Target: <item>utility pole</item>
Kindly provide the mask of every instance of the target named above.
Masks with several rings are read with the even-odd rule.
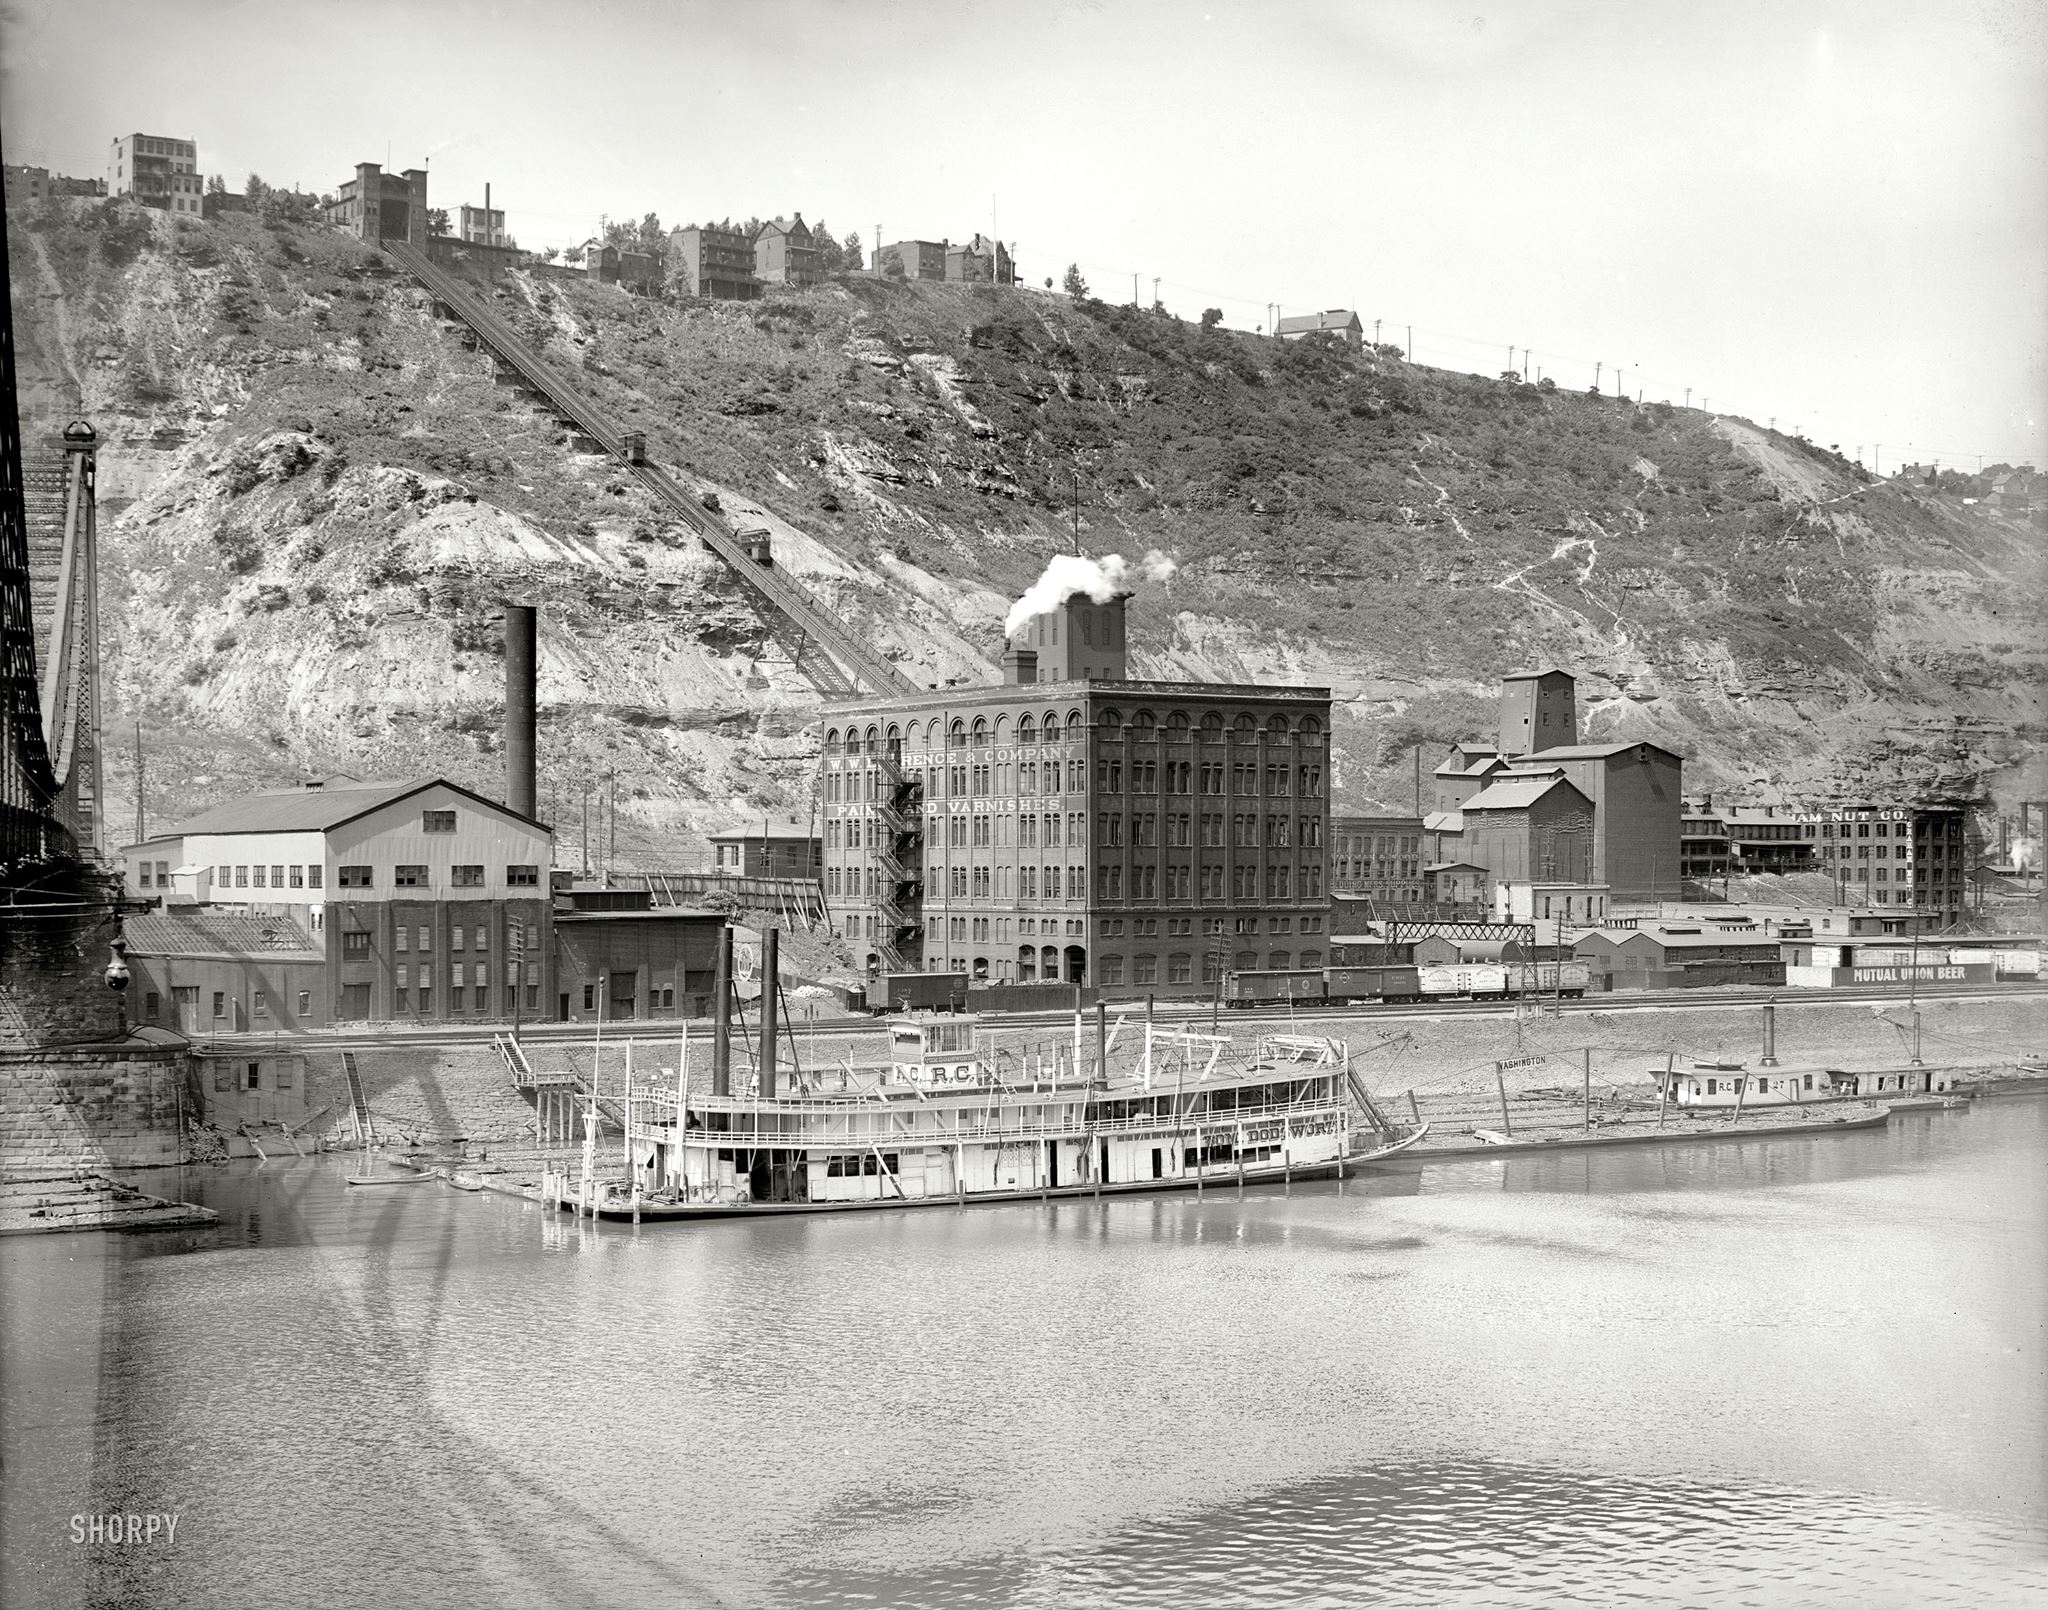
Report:
[[[1380,344],[1382,319],[1376,317],[1374,329],[1374,343],[1376,347]]]
[[[1070,467],[1070,474],[1072,482],[1072,541],[1074,554],[1078,557],[1081,553],[1081,547],[1078,526],[1078,467]]]
[[[1685,405],[1689,410],[1690,406],[1690,396],[1692,388],[1688,387],[1685,390]]]
[[[1139,271],[1133,271],[1133,307],[1139,306]]]
[[[587,879],[591,870],[590,841],[590,785],[586,776],[582,792],[582,844],[583,874]]]
[[[145,777],[141,722],[138,718],[135,724],[135,767],[136,789],[135,824],[135,843],[140,844],[146,840],[146,824],[144,794]]]
[[[1872,473],[1876,475],[1881,474],[1881,442],[1873,445],[1873,456]]]
[[[608,772],[610,808],[610,830],[605,858],[605,884],[608,889],[611,885],[611,877],[614,865],[616,846],[616,771]]]
[[[1156,309],[1159,305],[1159,286],[1161,282],[1160,277],[1154,276],[1152,281],[1154,288],[1154,306]]]
[[[1412,324],[1408,324],[1407,332],[1406,361],[1412,362],[1413,352],[1413,333]]]

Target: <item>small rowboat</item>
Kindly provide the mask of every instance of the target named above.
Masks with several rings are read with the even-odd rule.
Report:
[[[435,1178],[435,1175],[423,1172],[400,1173],[375,1175],[347,1176],[346,1183],[351,1186],[386,1186],[419,1183]]]
[[[467,1171],[451,1171],[444,1176],[451,1185],[457,1189],[468,1192],[479,1192],[484,1189],[483,1180],[477,1175]]]

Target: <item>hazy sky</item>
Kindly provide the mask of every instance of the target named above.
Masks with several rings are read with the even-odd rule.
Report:
[[[1895,467],[1904,458],[2048,460],[2048,9],[2036,0],[1826,4],[1217,4],[770,0],[714,3],[215,0],[5,0],[0,114],[8,160],[99,175],[111,137],[132,130],[196,138],[205,171],[331,191],[360,159],[430,167],[433,203],[481,202],[486,180],[522,245],[564,244],[588,235],[601,214],[685,221],[800,211],[841,235],[962,239],[994,225],[1034,281],[1078,262],[1098,296],[1153,295],[1190,318],[1212,304],[1245,329],[1285,311],[1349,305],[1427,362],[1493,374],[1526,344],[1536,367],[1577,388],[1622,366],[1627,390],[1740,412]]]

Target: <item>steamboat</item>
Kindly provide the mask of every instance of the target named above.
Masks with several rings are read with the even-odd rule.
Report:
[[[792,1072],[789,1089],[778,1091],[772,1055],[757,1062],[753,1076],[721,1076],[719,1040],[708,1086],[692,1087],[686,1064],[641,1083],[627,1076],[625,1098],[613,1105],[624,1133],[615,1168],[599,1168],[600,1120],[594,1092],[585,1108],[582,1168],[546,1171],[538,1194],[560,1210],[637,1222],[1023,1201],[1324,1179],[1401,1151],[1423,1138],[1427,1124],[1397,1124],[1370,1098],[1338,1040],[1268,1035],[1247,1053],[1225,1036],[1119,1020],[1113,1031],[1098,1008],[1096,1056],[1085,1057],[1083,1020],[1076,1016],[1072,1046],[1023,1056],[997,1051],[972,1016],[892,1020],[890,1056],[877,1065]],[[1117,1042],[1143,1035],[1129,1068],[1109,1073]]]

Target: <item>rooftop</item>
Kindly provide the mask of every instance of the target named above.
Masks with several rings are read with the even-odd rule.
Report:
[[[323,832],[350,822],[384,805],[437,786],[447,788],[488,809],[517,820],[532,821],[507,807],[442,778],[420,778],[398,781],[331,780],[315,786],[254,794],[213,807],[150,841],[204,834]]]
[[[1462,807],[1464,813],[1525,808],[1536,803],[1556,788],[1567,788],[1577,796],[1580,792],[1562,777],[1511,777],[1490,783]]]
[[[295,922],[285,917],[243,915],[196,908],[172,907],[126,917],[122,932],[131,953],[148,956],[225,957],[266,956],[279,961],[323,961],[324,954]]]

